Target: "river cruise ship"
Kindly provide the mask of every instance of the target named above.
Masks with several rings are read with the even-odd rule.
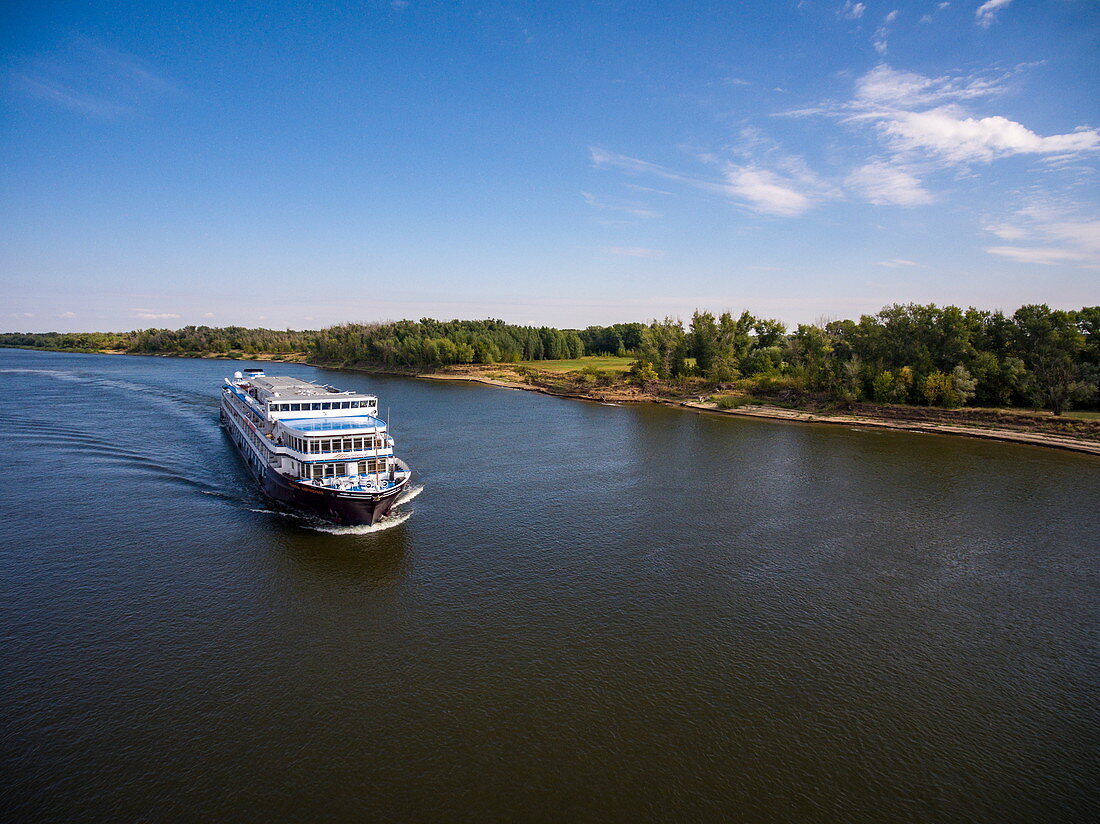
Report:
[[[262,369],[246,369],[225,380],[221,403],[221,422],[266,494],[276,502],[298,508],[340,525],[372,524],[384,517],[408,486],[411,474],[409,467],[394,455],[394,441],[387,433],[387,424],[379,418],[377,396],[344,391],[291,377],[266,376]]]

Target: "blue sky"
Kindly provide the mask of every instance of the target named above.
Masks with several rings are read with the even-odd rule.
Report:
[[[741,308],[794,323],[873,312],[886,303],[916,301],[1011,309],[1030,301],[1070,308],[1100,302],[1100,4],[1096,0],[660,2],[208,2],[7,4],[1,12],[0,179],[0,329],[105,330],[198,323],[307,328],[339,322],[424,317],[499,317],[516,322],[573,326]]]

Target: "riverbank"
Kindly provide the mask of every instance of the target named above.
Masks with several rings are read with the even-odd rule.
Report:
[[[621,375],[586,375],[581,372],[554,372],[509,364],[455,366],[437,372],[385,369],[364,364],[348,365],[309,361],[301,354],[259,353],[245,357],[237,353],[135,353],[116,350],[101,350],[85,354],[134,354],[159,357],[239,360],[280,363],[299,363],[313,367],[424,380],[473,382],[506,389],[529,391],[567,399],[614,404],[656,403],[675,406],[698,413],[721,414],[799,423],[850,426],[958,436],[1028,444],[1100,456],[1100,423],[1024,410],[941,409],[934,407],[919,407],[854,404],[853,409],[813,408],[771,404],[765,399],[740,397],[737,405],[726,409],[704,396],[683,395],[658,384],[647,390],[625,381]],[[57,351],[22,347],[8,347],[44,351]]]
[[[378,374],[399,375],[425,380],[473,382],[508,389],[537,392],[557,397],[601,403],[656,403],[676,406],[693,412],[731,415],[799,423],[840,425],[967,437],[1028,444],[1100,456],[1100,424],[1028,412],[1010,412],[1002,410],[955,410],[863,404],[853,412],[788,408],[748,400],[735,408],[720,408],[716,402],[697,398],[669,396],[646,391],[626,383],[586,387],[582,390],[566,388],[564,377],[540,373],[536,378],[547,382],[532,383],[532,370],[517,371],[509,365],[462,367],[445,372],[423,373],[404,373],[360,367],[342,367],[311,362],[314,366]],[[1075,428],[1078,432],[1040,431],[1063,428]]]
[[[681,407],[701,412],[807,423],[841,425],[968,437],[1021,443],[1067,450],[1100,456],[1100,442],[1042,433],[926,422],[915,420],[889,420],[861,415],[820,414],[763,405],[726,409],[722,409],[712,402],[696,402],[686,401],[679,403]]]

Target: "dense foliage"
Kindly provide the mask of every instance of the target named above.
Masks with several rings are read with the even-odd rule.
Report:
[[[643,332],[646,327],[641,323],[613,324],[607,327],[591,326],[579,333],[584,345],[586,354],[593,355],[610,355],[625,356],[638,350],[641,345]]]
[[[633,372],[639,381],[699,375],[716,384],[754,377],[757,385],[824,393],[840,401],[872,400],[882,403],[916,403],[952,407],[970,403],[987,406],[1038,405],[1060,413],[1074,404],[1095,405],[1100,377],[1100,306],[1073,311],[1052,310],[1046,305],[1024,305],[1012,315],[973,309],[912,304],[888,306],[875,315],[814,325],[800,325],[790,335],[779,321],[755,318],[747,312],[738,317],[696,312],[688,329],[672,318],[653,322],[644,330]]]
[[[286,354],[306,351],[315,333],[234,327],[187,326],[177,330],[149,329],[117,333],[0,333],[0,345],[70,351],[121,351],[133,353],[191,355],[192,354]]]
[[[301,331],[190,326],[177,330],[151,329],[122,333],[0,333],[0,345],[79,351],[110,350],[158,354],[285,355],[298,353],[320,363],[422,369],[452,365],[567,359],[599,354],[635,357],[631,375],[639,384],[692,378],[716,385],[740,383],[754,390],[818,393],[846,403],[859,400],[944,406],[1041,406],[1059,413],[1074,405],[1096,406],[1100,376],[1100,306],[1073,311],[1052,310],[1046,305],[1025,305],[1012,314],[930,305],[892,305],[871,316],[800,326],[790,332],[778,321],[751,316],[696,312],[687,328],[677,319],[590,327],[582,331],[511,325],[499,320],[468,321],[427,319],[378,324],[344,324],[317,331]]]
[[[409,321],[381,324],[346,324],[327,328],[315,334],[310,350],[313,357],[322,362],[347,364],[364,363],[388,367],[412,367],[419,368],[474,363],[482,364],[550,359],[568,359],[582,356],[586,347],[576,331],[510,325],[500,320],[440,322],[430,318],[417,322]]]

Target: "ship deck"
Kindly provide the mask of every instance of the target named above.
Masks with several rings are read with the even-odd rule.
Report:
[[[375,484],[375,476],[371,475],[338,476],[320,479],[304,478],[297,478],[298,483],[334,491],[379,493],[388,491],[408,480],[411,473],[407,471],[397,471],[392,482],[388,477],[379,477]]]
[[[363,416],[316,418],[283,419],[279,420],[283,427],[291,431],[303,433],[330,432],[340,432],[347,433],[357,430],[371,430],[386,427],[385,422],[372,416],[364,415]]]

